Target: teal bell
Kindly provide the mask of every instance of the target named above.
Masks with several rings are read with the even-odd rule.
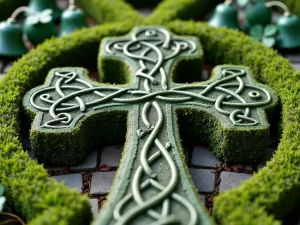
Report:
[[[13,13],[10,18],[9,18],[5,21],[0,22],[0,55],[6,57],[18,57],[28,52],[28,51],[23,41],[23,32],[21,26],[15,22],[15,18],[21,13],[25,11],[29,12],[28,8],[26,7],[21,7],[16,9]]]
[[[276,44],[279,49],[291,49],[300,47],[300,21],[298,16],[294,15],[291,14],[288,8],[284,3],[277,1],[266,2],[266,7],[273,7],[275,6],[280,8],[284,10],[284,15],[278,18],[276,25],[277,26],[278,34],[277,40]]]
[[[41,43],[46,39],[50,38],[53,36],[57,36],[56,26],[55,25],[52,18],[52,11],[51,9],[47,9],[39,13],[37,13],[33,15],[27,17],[24,23],[24,31],[29,41],[34,45],[40,44]]]
[[[298,16],[294,15],[284,15],[279,18],[277,22],[277,28],[279,32],[279,35],[277,39],[277,44],[278,48],[283,49],[291,49],[300,47],[300,22]]]
[[[238,17],[238,13],[237,8],[233,6],[232,1],[224,1],[226,2],[218,5],[217,6],[212,17],[208,22],[208,24],[214,27],[225,27],[233,29],[239,29]]]
[[[84,12],[81,9],[77,8],[72,4],[70,4],[69,8],[63,12],[63,13],[61,17],[61,29],[60,36],[63,36],[68,35],[76,30],[81,28],[88,27],[88,26]]]
[[[61,10],[57,7],[56,0],[30,0],[30,2],[28,6],[33,13],[37,13],[41,12],[46,9],[51,9],[53,12],[53,16],[55,20],[59,18],[61,14]]]
[[[4,21],[0,23],[0,54],[1,56],[10,57],[18,57],[28,52],[28,51],[24,44],[22,36],[22,27],[14,22],[6,21]]]
[[[249,3],[246,8],[246,28],[248,29],[252,26],[259,24],[265,26],[271,23],[272,17],[272,10],[266,6],[266,1],[264,0],[258,0],[254,3]]]

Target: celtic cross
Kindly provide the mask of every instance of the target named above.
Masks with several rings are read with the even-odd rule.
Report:
[[[127,118],[127,139],[124,152],[116,178],[110,192],[110,196],[102,211],[97,224],[131,225],[136,224],[211,224],[192,184],[182,154],[176,116],[178,110],[205,117],[207,121],[198,122],[201,124],[212,123],[207,125],[217,128],[215,130],[209,129],[212,146],[220,150],[219,155],[226,159],[234,159],[229,147],[242,147],[244,143],[239,143],[233,135],[227,135],[227,131],[236,132],[240,135],[265,128],[267,123],[263,110],[272,103],[273,97],[266,88],[254,82],[248,69],[241,66],[226,65],[215,68],[213,78],[206,82],[183,84],[173,82],[180,67],[191,65],[196,60],[198,66],[202,59],[201,47],[196,38],[175,36],[163,27],[138,27],[125,37],[109,38],[102,41],[100,55],[100,67],[104,77],[110,77],[109,72],[118,71],[120,76],[130,75],[131,84],[117,85],[100,84],[89,80],[83,68],[59,68],[51,70],[45,84],[32,90],[26,94],[23,103],[28,111],[36,114],[32,129],[32,143],[39,161],[73,164],[82,158],[95,142],[92,141],[92,133],[104,139],[115,139],[113,130],[118,130],[119,122]],[[218,145],[212,138],[222,133],[218,140]],[[99,129],[105,123],[106,131]]]

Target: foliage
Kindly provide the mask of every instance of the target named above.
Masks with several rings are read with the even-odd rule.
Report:
[[[281,126],[283,131],[281,141],[274,157],[264,168],[251,179],[238,188],[220,195],[216,200],[215,204],[214,217],[219,224],[233,225],[252,224],[280,224],[275,218],[282,219],[295,205],[300,196],[300,126],[299,122],[300,118],[299,108],[300,94],[299,73],[293,69],[288,60],[277,55],[275,51],[268,49],[238,31],[232,31],[221,28],[213,28],[203,23],[183,22],[178,21],[170,23],[168,27],[174,32],[180,35],[190,35],[198,37],[203,45],[206,59],[214,64],[242,64],[250,67],[257,80],[268,85],[275,90],[281,98],[282,108],[282,117]],[[27,219],[30,225],[51,224],[66,225],[70,224],[81,225],[88,224],[91,219],[91,214],[87,198],[76,193],[48,178],[48,174],[43,167],[31,159],[23,150],[19,139],[20,135],[20,105],[25,92],[38,85],[43,83],[48,71],[53,67],[66,66],[79,66],[88,67],[96,64],[97,55],[100,42],[104,37],[124,35],[129,32],[134,25],[129,23],[117,23],[113,25],[105,25],[88,29],[84,29],[64,38],[49,40],[19,60],[0,83],[0,179],[6,190],[6,195],[15,209]],[[128,19],[134,23],[145,20],[129,6],[116,0],[89,0],[84,4],[88,11],[96,15],[103,14],[96,19],[100,21],[106,21],[120,22]],[[174,16],[157,15],[156,22],[173,20]],[[115,10],[110,2],[123,5]],[[181,8],[185,5],[176,5]],[[292,4],[293,1],[286,0]]]

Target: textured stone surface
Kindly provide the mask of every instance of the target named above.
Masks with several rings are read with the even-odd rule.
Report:
[[[115,176],[115,172],[109,171],[111,172],[94,172],[92,175],[92,179],[90,193],[91,195],[95,195],[99,194],[101,195],[108,194],[110,187]]]
[[[299,71],[300,71],[300,62],[296,64],[292,63],[294,64],[292,64],[295,69]]]
[[[70,169],[73,171],[78,171],[91,170],[96,168],[97,166],[97,157],[98,155],[96,150],[92,152],[88,155],[88,156],[83,162],[76,166],[71,167]]]
[[[89,201],[91,206],[92,212],[94,216],[95,217],[98,213],[98,200],[96,199],[90,199]]]
[[[4,67],[3,72],[6,73],[10,70],[10,69],[12,66],[12,64],[8,64]]]
[[[293,63],[298,63],[296,62],[300,63],[300,54],[298,53],[288,53],[290,54],[286,54],[286,58],[287,58]]]
[[[272,157],[275,150],[272,148],[267,148],[264,153],[260,162],[259,162],[257,167],[259,168],[257,169],[260,169],[266,166],[267,161],[270,161]]]
[[[203,147],[199,146],[193,148],[192,158],[191,162],[192,166],[196,166],[209,167],[215,168],[216,166],[216,164],[220,163],[220,161],[214,154],[214,153]]]
[[[199,192],[210,193],[214,191],[215,175],[211,170],[205,169],[196,169],[192,168],[191,170],[190,168],[191,175],[195,185]]]
[[[120,160],[122,155],[123,147],[122,148],[118,148],[115,146],[109,146],[104,148],[103,147],[101,158],[100,165],[106,164],[107,166],[112,167],[118,167],[120,162]]]
[[[67,174],[65,175],[54,176],[51,178],[53,178],[59,182],[59,183],[63,183],[67,186],[71,188],[74,188],[77,189],[81,194],[82,190],[81,188],[83,184],[82,180],[82,176],[79,174]]]
[[[237,173],[223,171],[220,176],[221,180],[219,191],[220,192],[224,192],[229,190],[240,185],[242,181],[248,180],[252,175],[251,174]]]

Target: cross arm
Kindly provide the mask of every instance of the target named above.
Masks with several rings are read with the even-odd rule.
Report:
[[[186,130],[181,134],[183,138],[191,141],[200,139],[211,147],[217,156],[228,162],[239,163],[251,163],[260,157],[264,148],[266,148],[269,135],[269,126],[266,112],[271,114],[278,100],[271,90],[267,87],[254,81],[250,71],[247,67],[242,66],[223,65],[217,67],[213,70],[212,77],[209,81],[185,86],[179,85],[173,88],[181,97],[189,97],[190,101],[184,103],[176,107],[176,111],[178,115],[182,130]]]
[[[125,105],[122,101],[130,87],[117,85],[106,86],[91,81],[87,76],[88,72],[82,68],[57,68],[51,70],[48,75],[45,84],[33,89],[27,93],[23,101],[25,109],[33,120],[31,132],[32,147],[35,151],[36,158],[46,163],[57,164],[74,164],[83,159],[94,146],[103,144],[107,144],[113,141],[119,141],[124,139],[126,132],[127,110],[125,106],[123,111],[114,107]],[[111,121],[109,118],[115,118]],[[91,131],[95,132],[92,135]],[[76,150],[73,149],[76,145]]]

